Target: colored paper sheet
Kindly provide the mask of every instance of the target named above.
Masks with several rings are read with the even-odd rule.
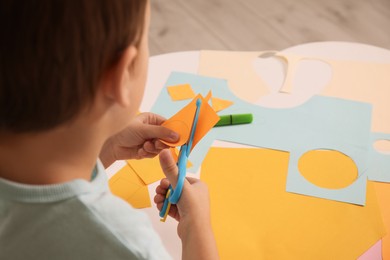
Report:
[[[196,96],[194,92],[189,84],[181,84],[179,85],[173,86],[169,86],[168,85],[167,90],[173,101],[181,100],[192,99]]]
[[[368,175],[368,179],[381,182],[386,182],[390,183],[390,154],[382,153],[376,150],[374,146],[370,144],[369,170]],[[390,134],[382,133],[372,133],[370,140],[372,144],[379,140],[390,140]]]
[[[367,176],[365,172],[361,170],[361,174],[353,183],[348,186],[344,188],[338,189],[332,189],[320,187],[310,182],[302,175],[297,166],[301,157],[307,152],[309,147],[306,146],[301,149],[296,149],[291,152],[286,187],[286,191],[292,192],[305,195],[312,196],[329,199],[337,201],[346,202],[361,205],[365,205],[366,197],[366,188]],[[359,158],[360,161],[354,161],[359,169],[364,169],[364,165],[365,158]],[[342,151],[342,147],[339,147],[338,151]],[[351,154],[354,152],[350,149],[349,154]]]
[[[139,160],[127,160],[128,164],[143,182],[143,183],[147,185],[155,182],[160,180],[165,177],[160,165],[158,156],[157,156],[153,158],[147,158]]]
[[[380,206],[382,214],[383,219],[385,223],[387,233],[385,237],[383,237],[382,242],[382,252],[383,260],[390,260],[390,184],[388,183],[384,183],[376,182],[374,183]]]
[[[369,183],[367,189],[367,202],[365,207],[328,200],[321,200],[311,197],[285,192],[285,185],[289,160],[289,153],[267,149],[219,148],[211,148],[202,166],[201,173],[201,179],[207,183],[210,192],[211,206],[211,219],[221,259],[286,259],[355,259],[363,254],[381,238],[385,232],[373,184]]]
[[[367,62],[331,60],[323,60],[322,61],[331,64],[333,74],[330,82],[324,89],[321,94],[328,96],[342,98],[371,103],[373,106],[372,126],[371,130],[374,132],[382,132],[390,134],[390,104],[389,100],[390,94],[390,79],[389,74],[390,68],[390,64]]]
[[[213,97],[211,100],[213,109],[217,112],[221,111],[227,108],[233,104],[233,102],[228,100],[225,100],[218,98]]]
[[[382,240],[379,240],[378,242],[367,251],[361,256],[356,260],[383,260],[382,253]]]
[[[175,72],[171,74],[166,85],[180,84],[186,82],[194,86],[194,90],[199,93],[206,93],[211,90],[214,95],[226,100],[230,100],[235,104],[224,111],[231,114],[252,113],[254,118],[252,124],[213,128],[210,132],[202,141],[202,145],[191,153],[190,158],[196,170],[199,166],[213,140],[216,139],[291,152],[291,156],[287,186],[288,191],[324,198],[363,205],[365,201],[366,174],[371,115],[371,105],[359,102],[319,96],[315,96],[305,103],[294,108],[276,109],[260,107],[238,99],[228,88],[226,80],[204,77],[192,74]],[[358,177],[356,181],[344,189],[327,189],[315,186],[302,177],[298,168],[298,164],[300,157],[310,150],[333,150],[343,153],[354,161],[358,170]],[[174,111],[181,107],[179,103],[170,101],[166,91],[162,91],[151,111],[158,112],[167,118]]]
[[[332,76],[330,81],[321,92],[322,95],[359,101],[373,104],[371,129],[373,133],[372,143],[377,140],[390,140],[390,104],[389,100],[390,94],[390,77],[388,76],[390,69],[390,64],[358,61],[349,61],[325,59],[310,57],[303,57],[289,54],[287,55],[278,53],[278,55],[284,58],[287,62],[288,67],[286,76],[286,80],[281,88],[281,92],[290,92],[294,91],[293,86],[294,71],[298,66],[299,62],[306,59],[317,60],[329,64],[332,70]],[[371,148],[370,154],[371,162],[367,173],[369,179],[382,182],[390,182],[390,154],[385,155],[380,153]]]
[[[176,132],[180,135],[179,141],[175,143],[171,143],[161,140],[162,142],[172,146],[180,146],[187,142],[189,139],[195,116],[196,108],[197,108],[196,103],[198,99],[202,100],[200,110],[192,145],[192,148],[196,146],[196,145],[219,120],[219,117],[216,113],[210,106],[206,100],[200,95],[197,95],[192,101],[173,116],[164,122],[162,125]]]
[[[131,168],[130,166],[126,165],[109,180],[109,186],[113,194],[123,199],[135,208],[142,208],[151,207],[151,204],[148,189],[147,187]]]
[[[252,68],[247,67],[251,66],[256,58],[264,52],[237,52],[215,51],[201,51],[200,57],[199,74],[206,76],[227,79],[229,80],[229,86],[232,92],[238,97],[249,102],[258,100],[262,96],[266,95],[269,91],[265,83]]]

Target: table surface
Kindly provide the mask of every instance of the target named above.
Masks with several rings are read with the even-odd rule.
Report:
[[[200,51],[191,51],[187,52],[170,53],[151,57],[149,63],[149,73],[143,101],[140,108],[141,111],[150,111],[166,81],[172,71],[176,71],[192,73],[197,73],[198,69]],[[305,56],[312,56],[340,60],[346,60],[369,61],[390,63],[390,51],[385,49],[367,45],[355,43],[341,42],[319,42],[294,46],[281,51],[281,52]],[[174,259],[181,259],[181,243],[177,235],[177,222],[169,218],[165,223],[160,222],[157,208],[153,204],[152,208],[142,209],[149,217],[156,231],[162,239],[165,246]],[[282,102],[276,97],[272,102],[272,106],[281,107],[287,107],[300,102],[307,97],[299,96],[293,98],[290,103]],[[110,177],[126,164],[124,161],[118,161],[107,169],[107,173]],[[149,185],[149,190],[152,201],[155,193],[155,188],[158,183]],[[230,146],[232,145],[217,141],[212,146]],[[273,75],[280,75],[280,71],[270,71],[270,80]],[[191,174],[192,175],[199,178],[199,172]],[[309,73],[307,82],[311,82]],[[307,68],[308,70],[311,64],[306,64]],[[266,106],[268,105],[259,103],[259,105]],[[315,94],[316,90],[312,93]]]

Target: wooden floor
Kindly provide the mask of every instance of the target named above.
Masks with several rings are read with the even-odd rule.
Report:
[[[170,52],[207,49],[218,50],[239,50],[246,51],[279,50],[302,43],[321,41],[348,41],[364,43],[390,49],[390,0],[151,0],[152,17],[150,31],[150,47],[151,55],[155,55]]]

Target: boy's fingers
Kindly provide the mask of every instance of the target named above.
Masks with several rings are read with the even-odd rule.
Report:
[[[169,148],[169,146],[165,144],[158,140],[155,140],[154,143],[154,147],[159,150],[161,150]]]
[[[165,196],[161,195],[163,194],[158,194],[154,197],[154,201],[156,204],[163,203],[164,199],[165,201]]]
[[[160,125],[166,121],[167,120],[163,117],[157,114],[151,113],[149,112],[145,112],[138,115],[138,116],[144,124]]]
[[[155,147],[154,143],[150,141],[146,141],[143,145],[143,149],[148,153],[155,154],[155,155],[159,154],[160,150]]]
[[[168,188],[170,184],[168,179],[166,178],[162,178],[164,179],[161,179],[160,183],[156,188],[156,193],[159,193],[166,194]]]
[[[165,195],[167,192],[167,188],[164,188],[160,186],[159,185],[156,189],[156,193],[159,194]]]
[[[165,175],[166,176],[173,187],[174,188],[176,187],[178,174],[178,169],[176,163],[172,157],[171,152],[168,150],[163,150],[160,154],[159,156],[160,162],[161,167]]]
[[[143,133],[145,139],[161,139],[168,142],[176,142],[179,138],[179,134],[165,127],[156,125],[143,125],[142,133]]]

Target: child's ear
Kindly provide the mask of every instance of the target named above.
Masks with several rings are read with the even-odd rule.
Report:
[[[103,85],[102,87],[104,95],[108,98],[122,106],[128,107],[131,102],[130,89],[131,69],[131,67],[135,61],[138,52],[136,46],[130,45],[123,51],[121,55],[117,61],[110,69],[105,75],[102,81]]]

